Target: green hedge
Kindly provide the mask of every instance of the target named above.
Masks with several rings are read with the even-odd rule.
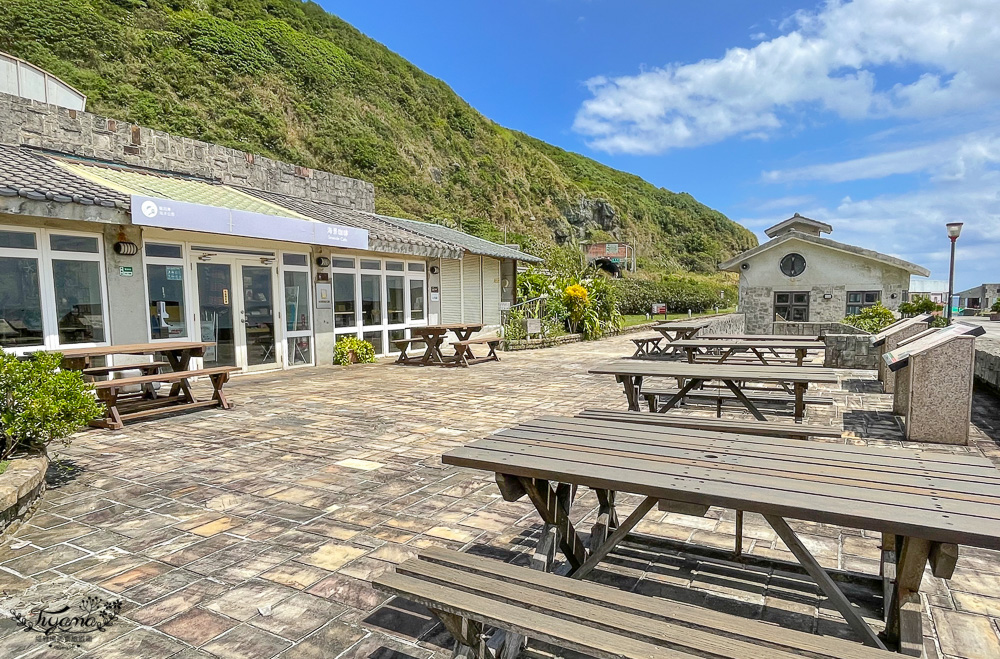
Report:
[[[652,281],[633,279],[614,280],[613,284],[617,290],[619,311],[623,314],[637,314],[650,313],[653,303],[665,303],[669,313],[683,313],[689,310],[698,313],[718,307],[729,307],[735,304],[737,295],[736,286],[714,279],[682,275],[669,275],[660,281]]]

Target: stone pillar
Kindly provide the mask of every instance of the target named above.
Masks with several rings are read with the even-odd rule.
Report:
[[[887,335],[883,344],[875,348],[877,355],[878,380],[883,383],[883,389],[885,393],[894,393],[896,384],[896,374],[890,370],[884,361],[883,355],[899,346],[900,342],[928,329],[929,325],[925,321],[906,326],[894,333]]]
[[[906,438],[912,441],[959,445],[967,445],[971,415],[973,379],[975,361],[975,336],[956,336],[947,342],[910,356],[908,370],[910,371],[909,398],[906,414]]]

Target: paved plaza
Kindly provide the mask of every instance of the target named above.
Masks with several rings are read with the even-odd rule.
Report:
[[[430,545],[462,549],[526,565],[542,524],[530,503],[502,501],[492,475],[441,465],[441,453],[523,420],[547,414],[572,414],[590,405],[624,410],[625,399],[612,377],[587,375],[593,363],[632,353],[627,337],[602,341],[501,355],[504,361],[465,369],[398,367],[387,363],[346,368],[324,367],[235,378],[227,390],[235,407],[128,425],[125,430],[83,432],[50,470],[50,485],[33,516],[0,544],[0,606],[18,611],[91,593],[123,601],[120,619],[78,644],[45,642],[6,619],[0,627],[0,656],[12,658],[298,658],[450,656],[451,637],[421,607],[388,599],[370,588],[369,580]],[[761,518],[748,514],[743,544],[746,566],[730,561],[736,524],[733,511],[712,509],[705,518],[653,511],[637,530],[664,539],[660,546],[626,545],[592,574],[594,580],[653,596],[662,596],[812,632],[852,637],[850,629],[810,580],[792,569],[793,556]],[[1000,553],[963,548],[951,582],[925,577],[925,657],[1000,658]],[[846,427],[848,442],[900,445],[901,431],[870,372],[845,372],[833,407],[810,407],[806,422]],[[877,576],[880,534],[800,522],[792,526],[824,566]],[[974,447],[941,449],[981,451],[1000,465],[1000,415],[994,398],[976,393]],[[879,603],[868,579],[858,578],[844,587],[877,625]],[[596,512],[596,496],[580,491],[573,513],[579,529],[589,530]],[[677,552],[680,541],[702,546],[697,554]],[[639,501],[625,497],[622,514]]]

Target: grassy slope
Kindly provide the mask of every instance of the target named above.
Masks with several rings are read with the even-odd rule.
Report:
[[[290,0],[3,0],[0,4],[0,49],[47,69],[88,94],[90,111],[371,181],[376,185],[378,210],[419,219],[439,219],[488,238],[501,238],[500,226],[509,229],[509,238],[536,250],[561,238],[636,240],[641,265],[654,270],[713,270],[715,263],[756,243],[752,234],[686,194],[677,194],[496,124],[483,117],[445,85],[314,4]],[[617,216],[613,222],[582,223],[578,209],[583,198],[606,200]]]

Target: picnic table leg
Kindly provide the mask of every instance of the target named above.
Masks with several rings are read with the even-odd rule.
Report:
[[[657,503],[657,499],[653,497],[646,497],[643,501],[624,521],[600,546],[592,548],[591,552],[586,561],[569,575],[572,578],[581,580],[595,568],[627,535],[645,516]]]
[[[659,407],[657,411],[661,413],[665,413],[677,405],[689,391],[705,381],[697,378],[691,378],[687,383],[682,386],[680,390],[676,393],[664,404]]]
[[[231,409],[232,405],[228,401],[223,391],[223,387],[229,379],[229,373],[221,373],[210,376],[213,387],[213,399],[219,401],[219,406],[223,409]]]
[[[464,658],[487,659],[491,656],[486,650],[481,623],[450,613],[430,607],[431,611],[456,640],[456,646],[453,653],[454,658]]]
[[[756,406],[742,391],[733,380],[723,380],[724,384],[732,391],[734,395],[746,408],[755,418],[761,421],[767,421],[766,417],[760,412]]]
[[[621,374],[616,376],[616,380],[623,385],[624,391],[628,404],[629,411],[640,411],[640,391],[642,383],[642,376],[636,376],[628,374]]]
[[[765,519],[793,554],[809,575],[813,578],[835,608],[843,615],[849,625],[862,639],[864,644],[884,650],[886,646],[865,621],[839,588],[809,551],[782,517],[774,515],[764,515]]]
[[[796,349],[796,362],[797,366],[803,366],[807,351],[804,349]]]
[[[567,487],[560,493],[545,480],[520,477],[522,486],[544,522],[556,527],[559,546],[572,568],[578,568],[586,559],[587,553],[583,542],[569,517],[569,505],[573,489],[569,484],[561,484]]]
[[[725,353],[721,355],[719,360],[715,363],[723,364],[727,359],[734,354],[736,348],[729,348]]]
[[[594,489],[599,501],[599,508],[597,520],[593,527],[591,532],[590,547],[591,551],[605,542],[611,530],[618,527],[618,521],[615,506],[616,493],[614,490],[598,489]]]
[[[761,352],[756,348],[751,348],[751,350],[757,357],[763,365],[769,366],[770,364]]]
[[[91,425],[115,430],[123,428],[123,421],[117,406],[117,401],[119,393],[118,389],[116,388],[98,390],[98,394],[105,406],[105,418],[92,422]]]
[[[931,552],[931,545],[929,541],[913,537],[903,537],[901,545],[897,544],[897,559],[895,580],[886,629],[886,636],[889,641],[898,641],[900,652],[912,656],[921,656],[923,646],[919,590],[925,568]]]
[[[805,409],[804,397],[808,384],[803,382],[794,383],[795,406],[794,413],[796,423],[801,423],[803,420]]]
[[[734,554],[737,557],[741,556],[742,552],[743,532],[743,527],[744,515],[742,510],[736,510],[735,533],[736,536]]]

